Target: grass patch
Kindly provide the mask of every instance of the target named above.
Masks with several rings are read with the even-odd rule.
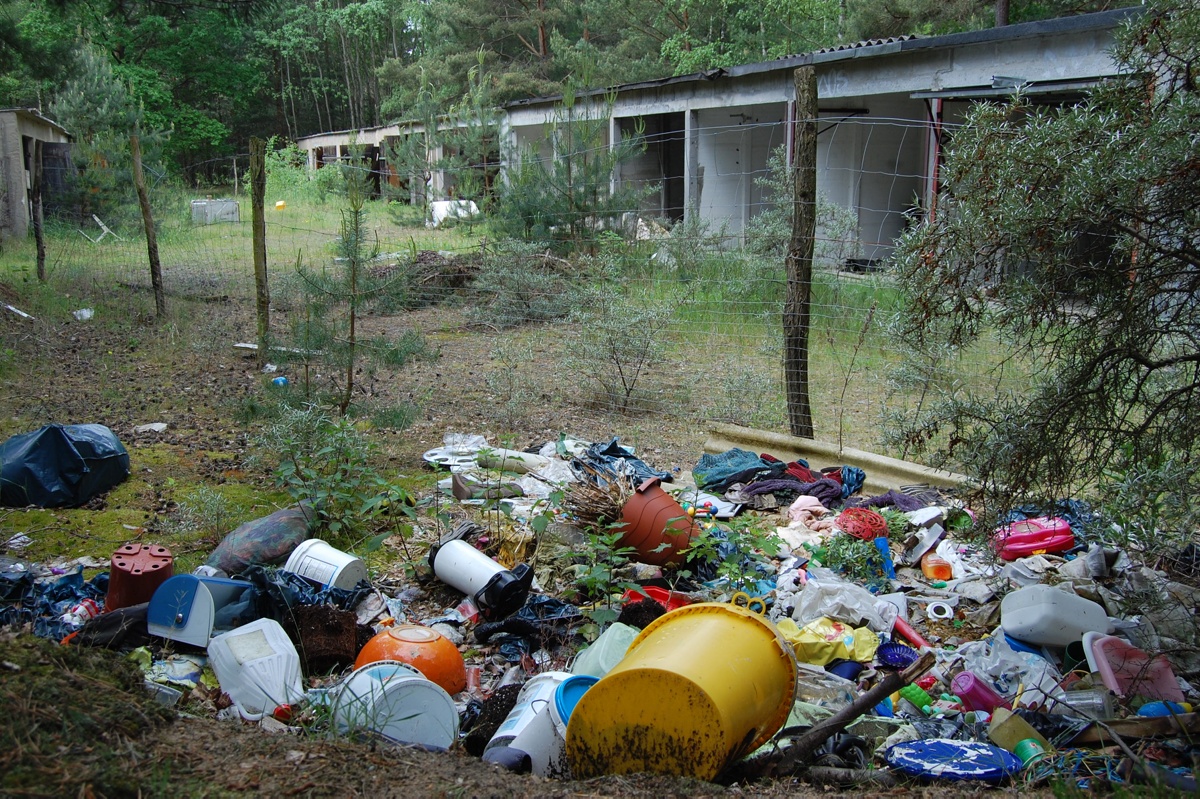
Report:
[[[0,662],[4,663],[5,677],[0,683],[0,715],[10,721],[0,726],[0,794],[30,796],[95,796],[139,795],[148,771],[129,764],[133,742],[171,723],[175,714],[154,702],[143,686],[143,676],[135,664],[102,650],[63,646],[30,636],[0,633]]]

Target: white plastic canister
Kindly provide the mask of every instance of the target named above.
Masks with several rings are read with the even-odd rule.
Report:
[[[1107,632],[1110,627],[1108,618],[1102,606],[1083,597],[1046,585],[1035,585],[1007,594],[1001,604],[1001,626],[1005,634],[1020,641],[1042,646],[1065,647],[1075,641],[1079,641],[1086,632]]]
[[[410,665],[394,661],[381,661],[358,668],[338,687],[332,703],[334,720],[339,731],[345,733],[361,730],[370,730],[393,742],[418,745],[436,749],[449,749],[457,738],[459,727],[457,709],[447,692]]]
[[[212,638],[207,647],[210,661],[222,689],[234,702],[241,716],[248,720],[259,720],[280,705],[293,703],[303,697],[300,660],[294,646],[280,625],[272,619],[260,619]]]

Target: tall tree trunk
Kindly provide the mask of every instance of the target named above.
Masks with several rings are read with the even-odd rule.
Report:
[[[162,319],[165,315],[165,293],[162,280],[161,267],[153,217],[142,168],[142,156],[139,138],[136,133],[130,136],[131,151],[133,164],[133,178],[142,214],[145,231],[152,287],[155,299],[156,317]]]
[[[1009,25],[1010,0],[996,0],[995,7],[995,27],[1003,27]]]
[[[789,426],[792,435],[813,439],[814,433],[811,408],[808,361],[811,306],[812,272],[816,226],[816,166],[818,101],[815,69],[810,65],[795,70],[796,112],[796,138],[794,162],[794,216],[791,240],[786,258],[787,287],[784,314],[784,364]]]
[[[539,58],[545,60],[548,56],[548,39],[545,20],[546,4],[546,0],[538,0],[537,7],[539,14],[537,22],[538,30],[538,40]]]

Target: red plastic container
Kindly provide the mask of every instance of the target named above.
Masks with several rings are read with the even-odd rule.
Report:
[[[995,531],[992,541],[993,547],[1001,558],[1008,561],[1037,554],[1051,554],[1069,550],[1075,546],[1075,538],[1067,521],[1057,517],[1036,517],[1002,526]]]
[[[683,553],[699,530],[677,500],[660,487],[660,478],[655,477],[644,481],[627,501],[622,510],[622,537],[618,543],[618,547],[633,547],[636,551],[636,560],[656,566],[678,565]]]
[[[1011,710],[1011,705],[983,679],[969,671],[963,671],[954,677],[951,684],[951,689],[954,695],[958,696],[967,710],[993,712],[996,707],[1004,707]]]
[[[116,550],[111,558],[109,584],[105,604],[106,611],[149,602],[158,587],[173,575],[173,554],[164,546],[129,543]]]
[[[633,604],[644,600],[647,596],[657,602],[670,611],[692,603],[684,594],[652,586],[644,586],[639,589],[628,589],[623,596],[623,605]]]

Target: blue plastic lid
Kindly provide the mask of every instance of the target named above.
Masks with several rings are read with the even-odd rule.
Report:
[[[599,681],[598,677],[587,675],[574,675],[564,680],[557,687],[555,691],[555,709],[564,724],[568,722],[571,714],[584,693],[594,684]]]
[[[927,739],[896,744],[887,750],[885,757],[889,765],[911,776],[959,781],[981,781],[996,782],[1017,773],[1022,769],[1022,761],[1011,753],[994,745],[975,741],[963,741],[948,739]]]
[[[1041,656],[1043,652],[1039,648],[1021,641],[1012,637],[1005,633],[1004,638],[1009,647],[1016,651],[1029,653]]]

